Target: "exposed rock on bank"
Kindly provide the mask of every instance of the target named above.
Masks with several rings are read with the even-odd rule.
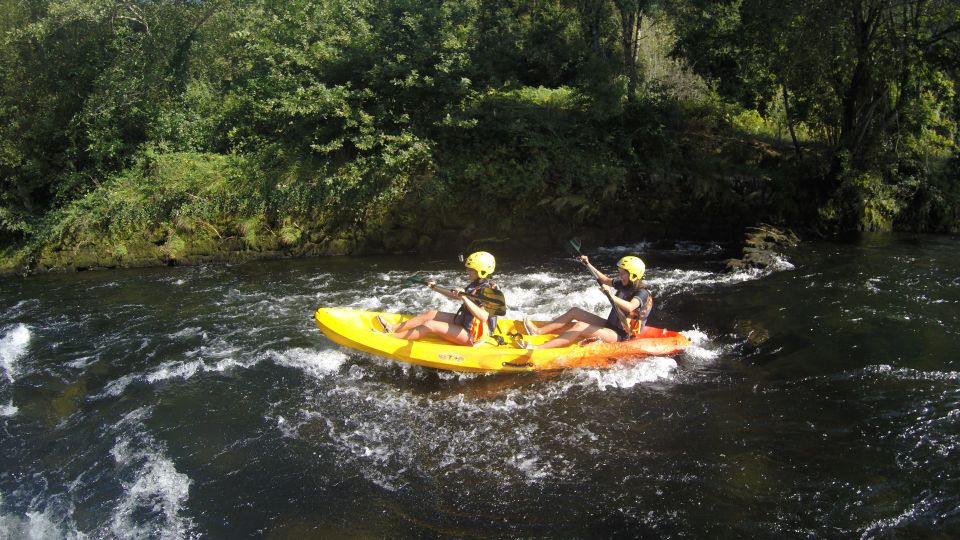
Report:
[[[0,276],[37,274],[53,271],[64,272],[102,269],[190,265],[221,262],[238,263],[255,260],[335,256],[380,255],[388,254],[461,252],[473,249],[501,249],[505,251],[546,242],[546,235],[529,235],[519,240],[507,237],[478,237],[478,229],[438,229],[428,233],[411,228],[400,227],[371,232],[340,232],[331,235],[309,225],[297,226],[295,233],[285,233],[261,225],[256,231],[233,230],[228,224],[184,231],[171,228],[131,235],[123,239],[111,239],[106,234],[93,240],[69,238],[54,245],[47,245],[34,252],[24,250],[17,254],[5,254],[0,260]]]
[[[797,245],[799,240],[795,233],[787,229],[780,229],[767,224],[761,224],[755,227],[751,227],[746,230],[742,257],[737,259],[730,259],[726,261],[726,271],[732,272],[755,268],[763,269],[783,262],[782,250]]]

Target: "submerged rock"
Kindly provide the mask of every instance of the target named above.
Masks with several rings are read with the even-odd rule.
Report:
[[[769,330],[760,322],[755,320],[737,320],[734,324],[735,331],[744,338],[747,344],[757,347],[769,340],[770,336]]]

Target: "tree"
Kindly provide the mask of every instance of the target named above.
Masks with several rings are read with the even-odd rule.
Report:
[[[686,56],[700,73],[718,82],[721,93],[755,109],[779,93],[784,100],[790,123],[801,120],[822,133],[834,156],[826,197],[848,176],[870,171],[889,171],[916,160],[917,144],[910,144],[936,125],[932,118],[950,114],[953,126],[958,118],[940,103],[956,82],[956,65],[960,64],[960,4],[950,0],[793,0],[774,4],[758,0],[690,0],[676,3],[670,10],[678,19],[679,42],[676,53]]]
[[[35,0],[5,4],[0,59],[0,123],[7,127],[0,130],[0,206],[0,228],[21,233],[30,227],[26,224],[48,210],[64,204],[91,189],[108,176],[128,166],[141,145],[149,139],[151,126],[172,100],[176,100],[187,85],[189,52],[203,26],[227,1],[192,2],[180,1],[135,2],[131,0]]]
[[[639,76],[637,62],[640,41],[642,37],[641,32],[645,15],[656,6],[652,0],[614,0],[620,23],[620,45],[623,61],[624,71],[627,78],[627,99],[631,101],[635,99],[636,90],[639,83]]]

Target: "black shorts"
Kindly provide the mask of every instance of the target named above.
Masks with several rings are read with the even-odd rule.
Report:
[[[610,323],[612,322],[607,321],[605,327],[611,329],[616,333],[618,338],[618,342],[625,341],[631,338],[618,322]]]

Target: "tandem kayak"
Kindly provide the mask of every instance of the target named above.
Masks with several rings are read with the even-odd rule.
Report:
[[[690,340],[678,332],[647,326],[637,338],[617,343],[599,343],[538,350],[527,350],[516,345],[519,337],[540,345],[555,336],[549,335],[527,336],[521,320],[499,319],[496,333],[485,341],[473,347],[456,345],[436,336],[414,341],[395,338],[384,333],[375,318],[379,315],[392,324],[411,318],[407,315],[336,308],[319,308],[314,315],[320,330],[333,341],[348,348],[399,361],[444,370],[472,372],[513,372],[554,370],[585,367],[589,368],[610,367],[622,359],[670,355],[681,351],[690,345]],[[502,344],[494,336],[502,338]]]

